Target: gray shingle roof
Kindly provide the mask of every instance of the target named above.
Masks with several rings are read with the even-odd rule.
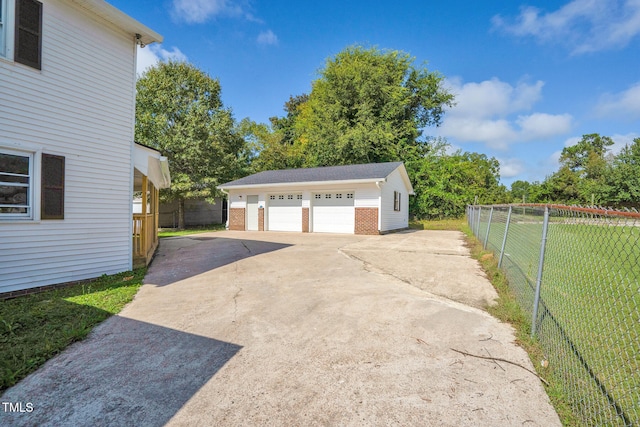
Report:
[[[271,170],[262,172],[220,185],[221,188],[271,184],[307,182],[337,181],[350,180],[383,179],[404,163],[401,162],[389,162],[387,163],[377,163],[310,168],[278,170]]]

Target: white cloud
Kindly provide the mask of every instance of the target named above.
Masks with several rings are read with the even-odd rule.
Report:
[[[615,134],[611,136],[612,140],[614,141],[614,145],[610,147],[611,153],[615,155],[619,154],[622,149],[626,145],[631,145],[634,139],[640,137],[640,134],[632,132],[624,135],[620,134]]]
[[[158,62],[171,60],[178,61],[187,61],[187,56],[174,46],[170,51],[165,49],[159,44],[153,44],[142,48],[138,46],[137,51],[137,70],[136,68],[137,75],[140,75],[149,68],[157,64]]]
[[[518,18],[510,19],[497,15],[492,18],[493,27],[520,37],[531,36],[543,42],[563,43],[570,48],[574,54],[578,54],[625,47],[631,40],[640,34],[640,0],[573,0],[556,11],[546,12],[534,7],[523,7]]]
[[[226,0],[173,0],[173,15],[176,20],[185,22],[189,24],[194,24],[203,23],[216,16],[223,15],[237,16],[243,14],[242,7],[232,1]]]
[[[616,94],[605,94],[601,99],[599,104],[596,108],[596,113],[602,117],[610,117],[614,116],[626,119],[640,119],[640,82],[638,82],[626,90]]]
[[[572,123],[572,116],[568,114],[552,115],[544,113],[535,113],[527,116],[519,116],[516,122],[520,128],[520,136],[527,140],[544,139],[554,136],[564,134],[570,131]]]
[[[536,102],[541,99],[544,82],[538,81],[532,84],[521,82],[514,86],[494,78],[480,83],[473,82],[464,84],[458,79],[448,80],[447,85],[450,91],[456,95],[454,107],[447,112],[442,125],[437,131],[440,136],[452,137],[462,142],[476,141],[484,143],[490,148],[506,150],[511,143],[522,141],[543,140],[569,132],[572,124],[572,116],[568,114],[555,115],[544,113],[521,114],[513,119],[512,114],[531,110]]]
[[[277,45],[278,43],[278,37],[270,30],[269,30],[261,32],[258,36],[257,39],[258,44],[265,45]]]
[[[511,178],[519,175],[525,170],[525,166],[521,160],[516,158],[500,159],[500,157],[498,160],[500,164],[500,174],[501,178]]]
[[[515,87],[496,78],[478,83],[470,82],[463,85],[459,79],[452,79],[447,82],[448,89],[455,94],[456,107],[450,113],[464,116],[471,115],[478,117],[488,117],[496,115],[503,115],[518,111],[528,110],[541,98],[541,92],[544,82],[538,81],[534,84],[518,83]]]

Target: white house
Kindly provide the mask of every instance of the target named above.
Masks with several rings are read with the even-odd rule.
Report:
[[[19,294],[25,290],[74,281],[125,271],[132,268],[134,223],[132,219],[132,202],[134,187],[134,151],[134,142],[136,59],[136,46],[162,41],[161,36],[102,0],[0,0],[0,292],[3,296]],[[155,192],[147,181],[147,195]]]
[[[414,194],[412,185],[402,162],[392,162],[326,167],[267,171],[248,176],[219,186],[229,196],[229,213],[228,228],[232,230],[319,232],[359,234],[379,234],[408,227],[408,196]]]

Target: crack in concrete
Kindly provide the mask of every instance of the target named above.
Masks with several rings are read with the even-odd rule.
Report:
[[[244,241],[241,241],[241,243],[249,253],[250,255],[252,252],[248,246],[246,245]]]
[[[364,270],[369,273],[376,274],[393,278],[405,285],[409,286],[413,289],[417,290],[425,294],[429,298],[459,309],[464,311],[481,313],[484,315],[488,315],[488,313],[480,308],[474,307],[464,303],[448,297],[449,296],[433,293],[414,284],[409,281],[377,267],[353,254],[350,254],[344,251],[343,248],[338,248],[338,252],[350,259],[361,263]]]

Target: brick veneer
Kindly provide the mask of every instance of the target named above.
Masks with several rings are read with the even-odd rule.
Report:
[[[303,207],[302,210],[302,232],[308,233],[309,231],[309,208]]]
[[[355,234],[364,235],[372,235],[379,234],[378,227],[378,208],[355,208]]]
[[[231,230],[244,231],[246,227],[245,226],[245,208],[230,208],[229,211],[229,229]]]
[[[261,206],[258,210],[258,231],[264,231],[264,208],[262,207]]]

